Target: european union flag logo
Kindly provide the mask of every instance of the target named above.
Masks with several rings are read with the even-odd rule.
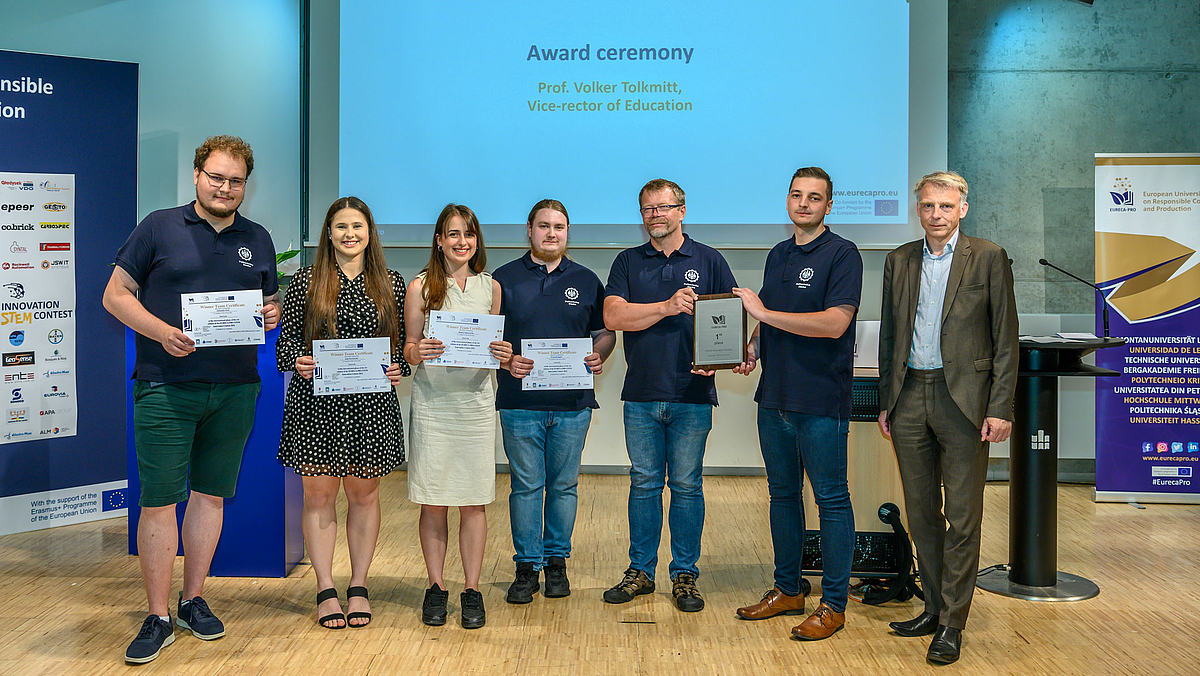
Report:
[[[128,488],[112,489],[102,492],[102,512],[110,511],[127,508],[128,507],[127,494]]]
[[[899,214],[899,200],[881,199],[874,200],[874,216],[894,216]]]

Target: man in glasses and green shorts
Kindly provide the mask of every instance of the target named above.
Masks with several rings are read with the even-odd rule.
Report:
[[[196,149],[194,160],[195,201],[183,206],[153,212],[139,223],[117,254],[114,271],[104,293],[104,308],[137,333],[134,374],[134,433],[141,493],[137,542],[149,613],[124,657],[130,663],[145,663],[157,657],[160,649],[174,641],[169,605],[170,584],[179,541],[175,505],[188,501],[182,532],[185,555],[183,588],[177,608],[176,623],[204,641],[224,637],[225,628],[200,595],[222,528],[224,500],[234,495],[244,447],[251,430],[260,383],[256,344],[198,347],[183,329],[182,294],[261,289],[263,297],[262,324],[268,332],[278,324],[280,309],[274,247],[266,229],[238,214],[253,165],[252,148],[239,137],[213,136]]]

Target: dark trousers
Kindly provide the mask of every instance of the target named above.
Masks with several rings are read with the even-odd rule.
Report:
[[[988,459],[988,444],[980,440],[980,429],[966,418],[951,398],[942,369],[925,371],[910,369],[896,404],[890,415],[891,433],[903,486],[909,525],[917,556],[926,612],[940,616],[940,624],[959,629],[964,629],[974,591],[978,568],[984,489]]]

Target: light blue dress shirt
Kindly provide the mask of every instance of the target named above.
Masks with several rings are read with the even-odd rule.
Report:
[[[943,367],[940,339],[943,309],[950,269],[960,230],[956,229],[939,257],[931,252],[927,239],[923,239],[923,253],[917,309],[914,324],[914,331],[908,361],[908,368],[928,370]]]

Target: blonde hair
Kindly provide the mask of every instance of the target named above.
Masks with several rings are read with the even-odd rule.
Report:
[[[684,191],[679,185],[667,179],[657,178],[646,183],[639,192],[639,205],[643,196],[648,193],[658,192],[664,189],[671,189],[673,197],[680,205],[686,204]]]
[[[916,196],[928,185],[932,185],[949,189],[955,189],[959,191],[962,198],[965,201],[968,194],[968,184],[964,178],[958,173],[949,171],[931,173],[924,176],[915,184],[913,191]]]

